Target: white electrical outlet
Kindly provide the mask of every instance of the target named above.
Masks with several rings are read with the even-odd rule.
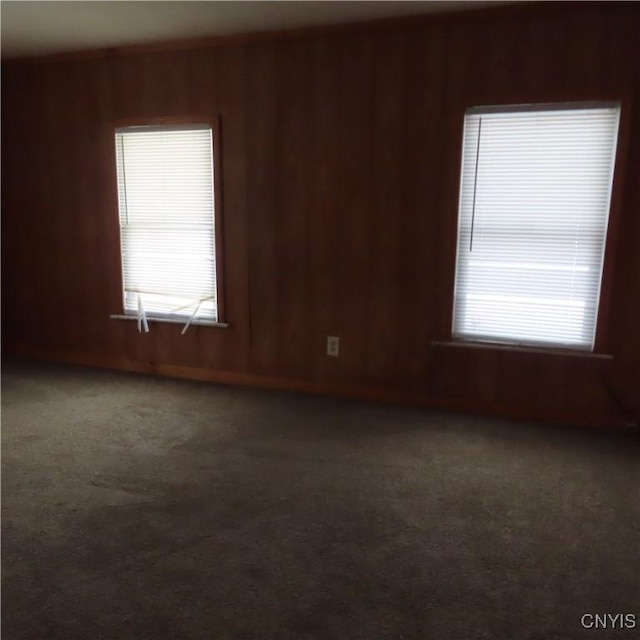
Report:
[[[338,357],[339,355],[339,337],[333,336],[327,336],[327,356]]]

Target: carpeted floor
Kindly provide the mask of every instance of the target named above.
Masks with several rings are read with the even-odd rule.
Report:
[[[634,637],[640,627],[640,470],[637,436],[513,423],[360,402],[168,380],[62,366],[4,362],[2,378],[3,476],[3,639],[205,639],[468,640],[484,638],[511,640]],[[636,630],[584,630],[580,618],[587,613],[635,613]]]

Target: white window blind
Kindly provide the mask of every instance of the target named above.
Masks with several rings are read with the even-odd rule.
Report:
[[[618,105],[568,105],[558,106],[468,110],[465,119],[459,213],[457,259],[453,322],[453,337],[459,339],[593,349],[600,289],[619,116]]]
[[[115,133],[125,313],[137,314],[143,308],[145,315],[186,317],[217,321],[212,133],[208,125],[196,126],[169,127],[161,126],[119,128]]]

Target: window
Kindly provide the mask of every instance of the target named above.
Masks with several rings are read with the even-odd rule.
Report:
[[[453,339],[564,347],[591,350],[594,344],[619,116],[619,105],[564,105],[531,107],[473,108],[465,116],[459,211],[457,258],[453,321]]]
[[[148,330],[146,318],[173,319],[189,323],[194,320],[218,322],[216,275],[215,212],[212,129],[210,125],[190,125],[186,126],[138,126],[117,129],[115,134],[120,223],[124,306],[125,314],[138,316],[139,325]]]

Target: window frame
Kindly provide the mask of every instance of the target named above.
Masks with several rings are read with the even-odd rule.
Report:
[[[214,232],[216,279],[216,295],[217,321],[194,319],[189,324],[194,326],[228,327],[226,306],[224,220],[222,190],[222,169],[221,165],[222,151],[222,141],[220,116],[207,116],[191,115],[188,116],[113,119],[110,124],[110,134],[112,153],[113,183],[113,195],[118,238],[118,285],[120,314],[111,315],[115,319],[137,319],[137,314],[124,309],[124,279],[122,267],[122,249],[121,245],[118,196],[117,161],[114,142],[117,129],[144,126],[161,126],[165,127],[191,125],[205,125],[211,127],[213,172]],[[186,316],[174,316],[170,314],[153,314],[147,314],[147,321],[152,322],[174,323],[184,325],[190,319]]]
[[[450,169],[446,184],[447,218],[444,229],[446,241],[443,245],[442,312],[437,321],[437,342],[453,343],[460,346],[483,347],[530,352],[600,355],[612,352],[613,335],[611,321],[615,283],[615,269],[618,258],[618,251],[626,169],[629,150],[630,119],[632,111],[631,99],[628,93],[609,91],[595,93],[587,92],[566,91],[562,92],[523,93],[517,92],[497,96],[489,93],[479,92],[473,95],[464,95],[452,100],[449,123],[445,136],[447,143],[447,165]],[[463,159],[462,148],[464,136],[465,115],[468,110],[483,104],[497,109],[524,104],[535,106],[561,105],[569,103],[580,104],[599,103],[617,103],[620,107],[618,134],[609,207],[609,220],[605,239],[600,294],[598,303],[594,345],[591,351],[559,346],[516,345],[508,342],[465,340],[453,337],[454,300],[456,278],[460,188],[460,181]]]

